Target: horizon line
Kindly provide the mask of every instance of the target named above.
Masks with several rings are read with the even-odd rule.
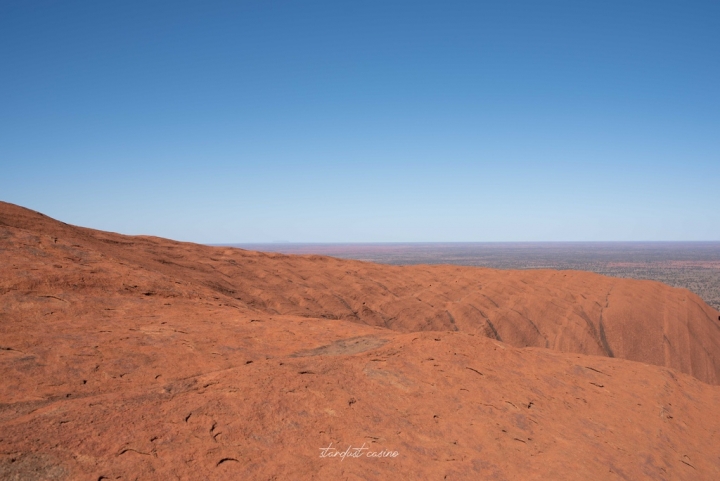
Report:
[[[340,241],[336,242],[328,241],[266,241],[244,242],[216,243],[208,243],[205,245],[214,246],[268,245],[282,246],[285,245],[408,245],[412,244],[417,245],[421,245],[436,244],[434,245],[461,244],[624,244],[628,244],[632,243],[637,244],[646,244],[653,243],[657,244],[684,243],[716,243],[720,244],[720,240],[613,240],[585,241],[563,240],[561,241]]]

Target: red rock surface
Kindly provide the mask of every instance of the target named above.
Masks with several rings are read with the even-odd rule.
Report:
[[[542,479],[720,479],[720,387],[718,314],[692,293],[653,282],[609,278],[584,272],[507,271],[449,266],[395,267],[315,256],[287,256],[189,244],[149,237],[129,237],[66,225],[9,203],[0,206],[0,479]],[[397,458],[320,458],[321,448],[331,445],[344,450],[349,446],[398,451]]]

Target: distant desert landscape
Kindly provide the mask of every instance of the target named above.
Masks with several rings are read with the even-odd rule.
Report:
[[[502,269],[444,264],[391,265],[311,254],[295,255],[180,242],[149,236],[128,236],[69,225],[16,205],[0,202],[0,480],[218,479],[395,479],[712,480],[720,478],[720,312],[696,293],[660,282],[609,276],[583,270],[506,267]],[[636,260],[604,264],[607,269],[641,269]],[[697,267],[695,260],[675,259],[668,269]]]

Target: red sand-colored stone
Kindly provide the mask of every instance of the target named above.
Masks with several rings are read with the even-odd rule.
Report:
[[[717,313],[691,292],[654,282],[611,278],[579,271],[509,271],[453,266],[389,266],[317,256],[289,256],[191,244],[144,236],[131,237],[71,226],[11,204],[0,203],[0,479],[629,479],[720,479],[720,324]],[[363,447],[362,457],[321,457],[322,448]],[[397,451],[397,457],[369,458],[367,452]]]

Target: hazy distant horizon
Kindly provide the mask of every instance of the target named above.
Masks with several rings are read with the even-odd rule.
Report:
[[[235,242],[207,243],[207,245],[222,246],[247,245],[267,245],[280,244],[303,245],[347,245],[404,244],[510,244],[571,244],[575,243],[580,244],[619,244],[626,243],[631,244],[646,243],[650,244],[657,243],[676,243],[680,244],[685,243],[691,244],[698,243],[716,243],[720,244],[720,240],[597,240],[551,240],[547,241],[543,240],[535,241],[348,241],[340,242],[290,241],[278,240],[280,241],[258,242]]]
[[[670,249],[677,248],[705,246],[714,249],[720,249],[720,240],[622,240],[616,241],[612,240],[592,241],[561,241],[408,241],[386,242],[381,241],[373,242],[302,242],[282,241],[260,242],[240,242],[206,243],[210,246],[222,246],[243,248],[251,250],[261,250],[266,247],[269,251],[298,250],[318,248],[347,247],[380,247],[384,246],[393,247],[470,247],[474,246],[483,247],[521,247],[525,246],[532,247],[550,247],[573,246],[602,247],[621,247],[664,246]]]
[[[234,247],[252,250],[290,254],[319,254],[354,259],[396,264],[435,263],[451,263],[471,265],[530,267],[538,263],[556,267],[583,266],[593,262],[645,262],[694,261],[708,263],[717,263],[720,269],[720,241],[539,241],[535,242],[394,242],[298,243],[284,242],[262,243],[227,243],[210,245]]]

